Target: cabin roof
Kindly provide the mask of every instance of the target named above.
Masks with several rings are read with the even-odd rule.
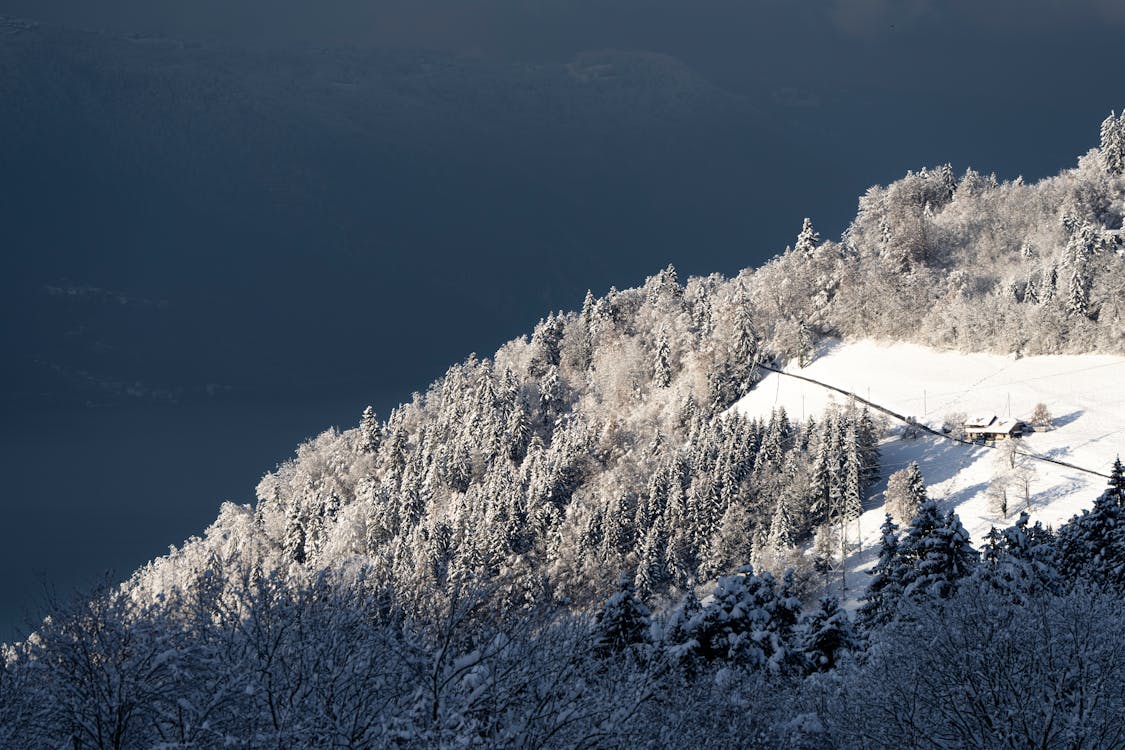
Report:
[[[1010,434],[1023,424],[1019,420],[1011,418],[1001,419],[993,418],[988,424],[980,426],[966,424],[966,431],[971,433],[990,434]]]
[[[989,414],[979,414],[968,417],[963,425],[968,428],[983,428],[993,424],[996,420],[996,416]]]

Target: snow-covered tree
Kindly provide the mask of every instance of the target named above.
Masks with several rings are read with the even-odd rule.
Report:
[[[668,338],[666,332],[662,332],[658,341],[656,353],[656,359],[653,372],[653,381],[656,386],[662,388],[666,388],[671,383],[672,375],[671,366],[669,360],[670,354]]]
[[[364,410],[361,417],[360,426],[361,449],[365,452],[373,454],[377,452],[381,441],[381,428],[372,406],[367,406]]]
[[[842,654],[856,649],[859,644],[846,611],[840,607],[839,601],[835,596],[826,595],[819,599],[818,608],[802,621],[800,640],[798,646],[807,671],[812,672],[829,671],[835,667]]]
[[[731,372],[737,392],[740,395],[751,388],[756,375],[755,370],[760,355],[758,335],[752,318],[749,305],[744,300],[735,306],[734,323],[734,339],[730,354]]]
[[[772,662],[780,665],[787,647],[782,637],[782,622],[775,617],[777,598],[774,578],[769,574],[755,575],[750,567],[746,565],[733,575],[720,577],[710,600],[694,618],[683,626],[684,635],[699,644],[699,656],[706,660],[719,660],[761,668]]]
[[[1119,117],[1112,111],[1102,123],[1101,130],[1100,156],[1106,172],[1112,175],[1120,175],[1125,173],[1125,112]]]
[[[1116,461],[1109,487],[1095,501],[1092,508],[1083,511],[1059,528],[1057,542],[1060,558],[1060,571],[1071,580],[1091,582],[1125,592],[1125,506],[1120,505],[1120,492],[1116,487],[1122,482]]]
[[[1090,311],[1088,297],[1088,291],[1089,282],[1081,265],[1075,264],[1071,268],[1067,286],[1066,311],[1069,316],[1080,317],[1089,317]]]
[[[1033,527],[1029,523],[1029,517],[1026,512],[1021,514],[1015,525],[999,532],[994,526],[986,536],[981,556],[982,563],[974,573],[977,579],[985,582],[993,590],[1002,592],[1013,601],[1026,602],[1038,594],[1056,591],[1060,580],[1059,563],[1054,536],[1038,522]]]
[[[997,514],[1002,518],[1006,518],[1009,513],[1009,494],[1010,476],[1005,468],[995,472],[989,483],[987,491],[989,502],[989,507],[992,512]]]
[[[793,251],[797,253],[808,254],[815,250],[820,243],[820,236],[814,229],[811,220],[806,217],[803,221],[802,228],[796,240]]]
[[[978,560],[977,552],[971,547],[968,533],[961,524],[957,515],[951,511],[941,514],[935,501],[929,500],[924,503],[900,542],[898,556],[903,563],[897,576],[905,597],[926,596],[945,599],[954,591],[958,582],[972,571]]]
[[[911,462],[907,467],[895,472],[889,477],[884,502],[885,512],[893,518],[898,524],[908,524],[914,518],[922,504],[926,501],[927,497],[924,481],[919,466],[917,462]]]
[[[593,628],[592,641],[594,654],[605,656],[630,650],[647,643],[650,624],[650,613],[647,607],[637,599],[632,580],[627,575],[622,575],[619,580],[617,589],[605,602],[596,615]]]
[[[1035,405],[1029,421],[1038,430],[1046,430],[1051,428],[1053,424],[1053,419],[1049,410],[1046,404],[1040,402]]]
[[[876,627],[891,619],[902,594],[902,575],[898,533],[899,527],[895,524],[892,515],[888,513],[881,528],[879,555],[876,563],[868,573],[871,577],[858,612],[857,622],[866,628]]]
[[[813,349],[813,343],[811,334],[808,326],[804,321],[800,321],[798,329],[798,367],[803,368],[807,367],[812,361]]]
[[[852,535],[851,526],[861,517],[863,510],[862,504],[864,487],[863,478],[864,469],[861,462],[858,429],[853,409],[847,416],[845,433],[841,482],[842,483],[838,519],[842,533],[841,542],[844,547],[841,552],[841,557],[845,559],[850,550],[846,547],[848,538]],[[854,535],[858,538],[858,532]]]
[[[1125,506],[1125,470],[1119,456],[1114,461],[1112,466],[1107,488],[1105,492],[1106,497],[1120,507]]]

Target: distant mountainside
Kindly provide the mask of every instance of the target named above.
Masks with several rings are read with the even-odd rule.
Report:
[[[1034,354],[1082,352],[1124,353],[1125,255],[1119,242],[1125,183],[1125,120],[1111,116],[1102,127],[1102,147],[1080,158],[1078,167],[1038,183],[1004,182],[971,171],[957,178],[948,167],[923,170],[863,196],[858,215],[839,242],[822,242],[808,220],[791,248],[764,266],[728,280],[715,276],[680,282],[671,267],[650,278],[643,287],[587,297],[581,311],[548,315],[530,335],[504,345],[492,358],[471,357],[381,421],[368,412],[357,430],[329,431],[299,448],[297,457],[263,478],[255,507],[228,505],[207,534],[138,572],[131,586],[151,596],[194,580],[211,559],[303,576],[321,569],[375,570],[409,592],[441,589],[458,580],[505,580],[515,601],[579,604],[599,599],[624,572],[647,598],[670,595],[749,560],[777,572],[800,562],[803,551],[843,501],[857,514],[879,476],[879,432],[871,413],[851,406],[797,421],[794,414],[718,417],[760,378],[756,363],[781,359],[804,364],[815,356],[815,341],[825,335],[923,343],[965,351]]]

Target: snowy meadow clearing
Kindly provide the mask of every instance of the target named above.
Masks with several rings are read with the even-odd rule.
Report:
[[[885,344],[869,340],[857,342],[828,341],[814,361],[802,369],[792,362],[785,370],[853,393],[860,397],[940,431],[945,423],[981,413],[1029,421],[1036,403],[1046,404],[1054,425],[1023,436],[1021,450],[1105,474],[1120,450],[1125,430],[1125,400],[1120,385],[1125,374],[1125,358],[1106,355],[1059,355],[1022,357],[943,351],[908,343]],[[991,527],[1008,527],[1026,506],[1021,493],[1011,493],[1007,517],[995,508],[987,491],[997,471],[999,446],[969,446],[924,433],[914,438],[905,437],[906,425],[890,420],[888,435],[881,445],[880,482],[873,487],[858,523],[861,543],[849,563],[856,574],[871,566],[884,515],[883,495],[889,475],[917,461],[930,496],[957,513],[977,546]],[[1090,505],[1106,483],[1103,477],[1041,461],[1031,461],[1029,516],[1055,528]],[[821,386],[775,373],[765,373],[761,382],[732,408],[749,418],[768,418],[773,410],[783,408],[792,419],[818,418],[831,403],[842,404],[847,398]],[[859,596],[867,582],[861,574],[847,584],[852,595]]]

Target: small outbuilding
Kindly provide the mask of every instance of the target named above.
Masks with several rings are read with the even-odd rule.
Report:
[[[1025,425],[1022,421],[1010,418],[1001,419],[993,415],[977,415],[966,419],[963,428],[968,439],[973,440],[994,441],[1008,439],[1021,436],[1024,431]]]

